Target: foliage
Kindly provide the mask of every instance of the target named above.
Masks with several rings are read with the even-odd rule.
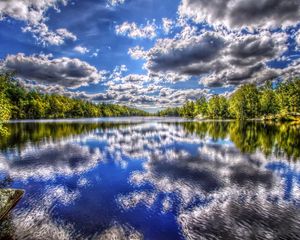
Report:
[[[229,111],[229,107],[227,99],[223,96],[214,95],[208,102],[207,115],[208,117],[213,119],[224,118],[229,118],[230,116]]]
[[[158,112],[157,115],[160,116],[171,116],[169,117],[179,116],[180,114],[180,108],[167,108],[163,110]]]
[[[90,103],[91,102],[55,94],[42,94],[36,91],[29,91],[24,88],[14,81],[12,76],[8,74],[0,74],[0,126],[2,126],[2,122],[9,119],[46,119],[69,118],[98,117],[132,116],[144,116],[149,114],[144,111],[120,105],[99,103],[101,104]]]
[[[7,133],[5,128],[3,126],[3,122],[8,120],[10,118],[11,114],[11,107],[9,103],[9,101],[6,96],[5,93],[6,90],[8,85],[8,81],[9,75],[5,74],[4,75],[0,75],[0,135],[4,135]]]
[[[279,111],[279,105],[278,101],[277,96],[272,86],[272,82],[267,82],[261,89],[260,104],[261,110],[261,114],[268,115],[273,114],[277,114]]]
[[[179,116],[187,118],[194,118],[199,116],[211,119],[252,119],[264,117],[266,119],[287,120],[291,120],[299,119],[300,107],[300,79],[294,79],[275,84],[268,82],[260,88],[253,84],[246,84],[237,89],[236,91],[227,98],[221,95],[215,95],[207,99],[201,95],[198,100],[193,102],[191,101],[186,102],[182,107],[173,108],[169,108],[158,113],[159,116]]]
[[[240,88],[231,96],[229,100],[230,106],[230,111],[233,118],[239,119],[254,118],[259,117],[260,113],[260,105],[259,96],[260,94],[257,88],[254,84],[247,84],[245,85],[244,85]]]

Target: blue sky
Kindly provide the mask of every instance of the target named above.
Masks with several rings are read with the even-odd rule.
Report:
[[[0,0],[0,33],[1,47],[0,52],[1,68],[15,72],[16,79],[26,86],[47,93],[58,93],[97,102],[110,102],[123,104],[153,111],[168,107],[182,105],[185,101],[197,99],[202,95],[209,97],[215,93],[227,95],[245,83],[263,84],[267,80],[282,79],[299,76],[300,38],[299,28],[300,16],[300,2],[296,0],[237,1],[229,0],[163,0],[70,0],[14,0],[6,1]]]

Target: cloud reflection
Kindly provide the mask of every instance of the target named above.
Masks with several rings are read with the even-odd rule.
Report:
[[[18,179],[27,180],[31,178],[47,180],[59,175],[69,176],[75,174],[79,175],[95,167],[102,158],[101,152],[97,149],[92,149],[87,146],[83,146],[76,143],[62,142],[64,143],[46,144],[37,148],[33,146],[28,147],[20,153],[16,153],[12,155],[8,159],[3,156],[0,156],[0,166],[1,172],[7,173],[10,177]]]
[[[152,122],[129,125],[118,128],[100,128],[92,132],[60,141],[37,146],[28,144],[21,152],[16,152],[8,156],[4,155],[0,156],[0,170],[13,178],[27,181],[31,178],[40,180],[51,179],[57,176],[71,176],[76,175],[80,177],[76,182],[78,190],[70,191],[63,187],[45,189],[44,194],[50,197],[44,197],[40,205],[29,213],[19,216],[15,225],[20,225],[19,230],[23,235],[26,228],[33,228],[33,235],[38,230],[31,226],[38,218],[33,216],[41,216],[42,225],[45,229],[43,237],[47,238],[50,230],[56,232],[61,239],[73,237],[78,234],[70,224],[63,228],[62,224],[55,222],[51,217],[51,207],[56,201],[64,205],[73,204],[80,196],[80,189],[87,188],[92,185],[89,178],[82,175],[100,164],[114,163],[119,169],[130,171],[130,163],[136,161],[142,162],[142,167],[138,170],[131,172],[128,182],[133,190],[129,192],[123,192],[114,197],[119,207],[125,211],[139,207],[147,207],[149,211],[158,202],[162,214],[175,211],[175,217],[186,239],[236,239],[267,238],[271,239],[286,238],[299,238],[300,230],[298,226],[300,221],[300,213],[296,206],[300,200],[299,175],[300,166],[298,162],[288,163],[287,158],[278,159],[274,152],[265,155],[259,148],[248,153],[241,151],[226,134],[221,137],[212,136],[209,132],[201,133],[201,137],[193,132],[187,131],[182,125]],[[126,239],[131,236],[135,239],[140,239],[140,233],[120,225],[113,225],[95,239],[107,239],[111,238]],[[28,225],[23,226],[22,220]],[[284,231],[283,226],[289,229]]]
[[[62,204],[66,206],[72,204],[80,195],[78,191],[70,191],[62,186],[58,186],[54,187],[50,187],[45,189],[44,193],[40,196],[31,196],[24,201],[29,207],[25,209],[18,209],[14,211],[14,216],[12,219],[8,219],[6,224],[11,225],[13,230],[8,234],[11,239],[63,239],[61,240],[73,239],[79,236],[72,224],[61,221],[53,218],[52,213],[54,204]]]

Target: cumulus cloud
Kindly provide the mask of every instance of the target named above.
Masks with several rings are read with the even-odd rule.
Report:
[[[41,43],[45,45],[49,44],[54,45],[59,45],[63,44],[66,39],[76,40],[76,36],[72,33],[67,30],[68,29],[61,28],[54,31],[49,30],[47,25],[45,24],[46,20],[45,13],[52,8],[59,12],[59,6],[67,4],[68,0],[44,0],[40,1],[32,0],[12,0],[8,1],[0,1],[0,19],[3,19],[7,17],[26,22],[27,26],[23,28],[23,32],[31,32],[36,39]]]
[[[108,0],[108,5],[113,6],[115,6],[120,5],[125,3],[125,0]]]
[[[147,51],[137,47],[129,50],[129,54],[134,58],[144,58],[146,61],[145,67],[149,70],[150,74],[165,74],[172,73],[181,76],[197,76],[200,78],[206,75],[205,83],[211,82],[218,82],[218,85],[231,84],[237,85],[245,81],[255,81],[260,74],[270,77],[275,74],[276,70],[268,68],[266,63],[272,60],[279,58],[287,49],[286,41],[288,36],[284,33],[271,33],[267,31],[262,31],[256,34],[241,34],[233,33],[225,34],[221,32],[206,32],[198,34],[194,33],[193,35],[179,34],[175,39],[159,39],[154,47]]]
[[[139,46],[135,46],[137,47],[129,48],[128,53],[131,57],[132,58],[136,60],[144,58],[147,56],[147,51],[145,51],[143,47]]]
[[[252,83],[261,84],[268,80],[272,80],[276,78],[281,75],[282,70],[269,68],[264,64],[259,63],[250,67],[234,67],[225,69],[217,73],[210,74],[210,75],[202,78],[200,82],[209,87],[219,87],[225,85],[239,85],[242,83]]]
[[[29,23],[34,25],[39,23],[44,20],[44,15],[46,11],[50,8],[54,8],[54,9],[58,10],[58,5],[61,4],[65,5],[67,4],[67,0],[44,0],[40,1],[32,0],[11,0],[9,1],[1,1],[0,4],[0,11],[1,17],[10,17],[15,19],[24,21],[29,22]]]
[[[179,12],[182,17],[187,17],[192,19],[198,23],[205,21],[212,25],[222,25],[227,27],[236,29],[245,28],[281,28],[281,27],[285,28],[289,26],[294,26],[299,22],[300,14],[300,5],[298,0],[267,0],[263,1],[257,0],[251,1],[243,0],[239,1],[231,0],[183,0],[179,8]]]
[[[143,108],[156,108],[172,106],[178,106],[188,100],[194,100],[203,94],[209,97],[209,90],[205,89],[172,89],[166,88],[161,85],[161,82],[168,82],[170,83],[182,80],[187,80],[184,76],[180,76],[177,74],[170,73],[164,74],[125,74],[128,70],[124,64],[116,67],[111,74],[106,76],[106,80],[104,84],[107,88],[104,93],[92,94],[83,94],[82,97],[87,98],[93,101],[105,101],[113,103],[124,104],[131,106]],[[170,94],[162,96],[159,94],[162,89],[169,89]]]
[[[285,68],[281,70],[280,69],[280,73],[283,78],[292,79],[296,77],[299,77],[300,75],[300,61],[299,59],[294,61]]]
[[[74,47],[74,51],[75,51],[82,54],[88,53],[90,50],[87,48],[83,46],[79,45]]]
[[[59,58],[52,58],[48,55],[36,55],[26,56],[20,53],[16,55],[8,55],[3,62],[3,67],[8,70],[13,71],[17,77],[24,79],[35,81],[39,83],[45,84],[60,85],[64,87],[72,88],[76,88],[82,86],[92,83],[96,83],[101,81],[102,77],[101,73],[94,67],[85,62],[75,58],[73,59],[65,57]]]
[[[199,98],[199,96],[205,95],[205,96],[209,97],[210,95],[209,91],[205,89],[183,89],[185,90],[178,89],[164,88],[160,85],[156,85],[150,77],[143,75],[132,74],[127,76],[123,77],[121,82],[109,82],[108,86],[109,86],[105,93],[94,94],[89,96],[90,99],[94,101],[107,101],[116,103],[129,105],[138,107],[157,108],[163,108],[173,106],[178,106],[183,104],[188,100],[195,100]]]
[[[64,28],[57,29],[56,31],[51,31],[46,24],[42,23],[35,25],[30,25],[23,28],[22,29],[23,32],[31,32],[36,40],[40,43],[44,45],[63,45],[66,40],[70,40],[74,41],[77,40],[77,37],[66,29]]]
[[[300,30],[298,30],[295,35],[295,40],[298,46],[300,47]]]
[[[145,75],[137,74],[132,74],[125,76],[123,79],[124,82],[140,83],[144,83],[148,81],[149,81],[149,77]]]
[[[83,91],[72,91],[72,89],[70,89],[70,90],[65,87],[61,85],[55,84],[48,85],[43,83],[38,83],[31,81],[20,79],[18,79],[18,83],[23,87],[26,89],[33,91],[37,91],[41,93],[48,94],[56,94],[66,96],[72,98],[74,98],[88,100],[91,98],[91,95]]]
[[[172,20],[167,18],[163,18],[162,20],[162,24],[164,32],[167,34],[169,34],[173,27],[173,23],[174,24]]]
[[[170,39],[162,39],[158,41],[154,48],[150,49],[147,56],[149,59],[147,63],[147,68],[154,72],[161,71],[165,72],[174,70],[178,71],[182,73],[187,72],[187,68],[195,63],[205,64],[206,62],[210,62],[219,57],[222,49],[225,47],[225,39],[217,34],[208,32],[199,36],[195,36],[189,39],[182,39],[178,40]],[[198,72],[201,72],[200,67]],[[204,71],[207,72],[206,68]]]
[[[117,25],[115,28],[116,34],[126,36],[130,38],[135,38],[133,39],[140,38],[147,38],[152,39],[156,37],[156,31],[157,27],[156,26],[154,23],[150,23],[148,22],[145,26],[143,25],[138,26],[136,23],[133,23],[125,22],[120,25]]]

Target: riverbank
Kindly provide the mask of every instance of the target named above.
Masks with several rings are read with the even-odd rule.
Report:
[[[288,113],[284,114],[282,114],[266,115],[261,117],[255,118],[251,118],[245,119],[243,120],[250,121],[263,121],[282,122],[299,122],[300,124],[300,113]],[[204,117],[200,115],[199,117],[199,115],[194,118],[193,119],[197,121],[234,121],[239,119],[213,119]]]
[[[262,120],[267,121],[275,121],[286,122],[284,121],[289,122],[300,122],[300,113],[289,113],[285,114],[279,114],[264,116],[262,119]]]

